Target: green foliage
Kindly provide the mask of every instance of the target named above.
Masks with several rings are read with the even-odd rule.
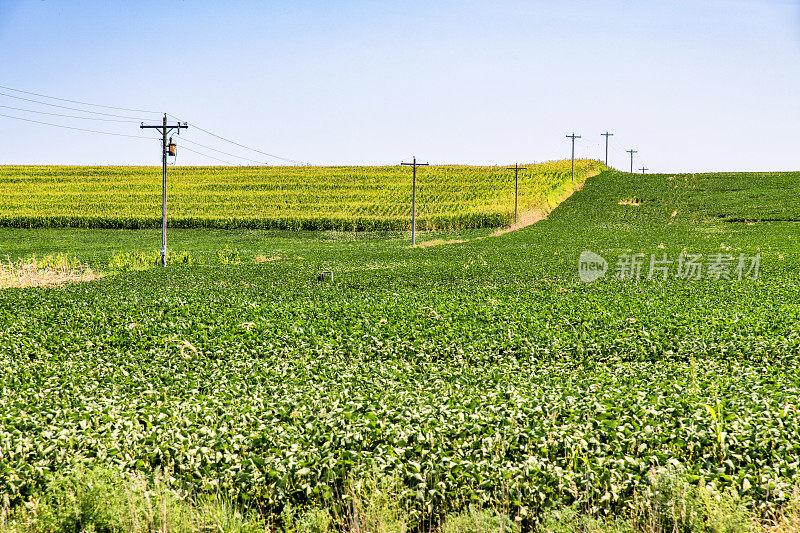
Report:
[[[341,502],[333,501],[331,506],[336,509],[340,524],[340,528],[353,533],[379,531],[385,533],[404,533],[409,530],[408,515],[402,504],[403,484],[397,477],[385,476],[381,479],[374,471],[346,484],[346,491],[341,498]]]
[[[84,533],[131,533],[145,531],[168,531],[176,533],[203,531],[218,531],[234,533],[263,533],[268,531],[267,524],[254,512],[243,513],[223,498],[209,496],[198,499],[182,495],[166,487],[158,475],[147,481],[140,476],[123,474],[118,470],[102,466],[94,466],[90,468],[82,467],[55,475],[37,496],[20,505],[7,517],[0,508],[0,533]]]
[[[330,514],[327,510],[318,508],[308,508],[304,510],[295,509],[290,505],[286,505],[280,515],[280,530],[286,533],[326,533],[332,530],[333,521]]]
[[[216,256],[217,262],[220,264],[235,264],[241,262],[241,255],[238,249],[234,249],[227,247],[223,250],[217,251]]]
[[[732,486],[720,492],[712,485],[706,485],[702,479],[695,485],[687,483],[686,477],[673,468],[667,468],[651,474],[651,485],[636,496],[636,502],[632,515],[632,522],[637,530],[656,531],[726,533],[751,532],[757,522],[745,504],[745,499]]]
[[[91,531],[99,533],[110,533],[122,530],[122,518],[128,511],[121,505],[123,488],[119,482],[119,475],[109,470],[98,469],[87,473],[83,470],[68,474],[58,475],[48,485],[44,493],[46,497],[43,501],[36,502],[34,511],[38,518],[37,529],[43,532],[52,531],[80,533],[84,531]]]
[[[68,253],[58,253],[54,254],[50,254],[36,259],[36,265],[38,269],[71,269],[80,268],[82,265],[80,261],[75,257],[71,257]]]
[[[513,533],[519,530],[519,526],[506,515],[500,513],[478,509],[474,506],[470,506],[467,512],[457,515],[449,516],[441,529],[442,533]]]
[[[734,221],[748,206],[730,206],[731,220],[694,208],[693,187],[675,187],[677,176],[638,176],[609,172],[592,179],[541,223],[514,233],[424,249],[407,247],[398,235],[344,238],[340,234],[290,235],[201,232],[202,240],[235,240],[243,263],[203,269],[189,264],[129,273],[57,290],[31,289],[0,292],[0,491],[16,507],[48,487],[49,475],[77,464],[108,465],[133,476],[170,470],[169,486],[199,494],[220,494],[277,518],[290,510],[326,509],[334,522],[347,513],[331,504],[354,492],[353,479],[396,479],[392,497],[367,508],[388,509],[409,529],[440,523],[449,515],[497,508],[523,529],[536,527],[553,509],[570,508],[605,527],[608,515],[634,515],[666,525],[672,500],[688,502],[686,524],[738,524],[740,508],[764,517],[780,511],[790,500],[800,458],[800,329],[800,253],[795,224],[777,221],[748,224]],[[677,255],[683,248],[707,254],[728,249],[764,256],[762,277],[746,281],[602,281],[585,285],[577,279],[577,256],[587,248],[610,256],[622,250]],[[658,481],[665,467],[674,468],[675,484]],[[248,257],[254,250],[274,260],[252,265]],[[316,281],[321,269],[334,271],[333,283]],[[325,516],[311,514],[306,522],[321,525]],[[640,206],[618,203],[625,198],[641,198]]]
[[[538,525],[538,531],[542,533],[634,533],[640,531],[646,531],[650,533],[666,533],[668,531],[652,529],[637,529],[631,521],[619,516],[599,518],[589,513],[578,509],[575,504],[550,510],[543,516],[541,521]]]
[[[224,249],[218,250],[212,254],[205,254],[201,256],[196,256],[188,251],[167,251],[167,265],[173,266],[184,265],[226,265],[242,263],[242,253],[236,248],[225,247]],[[144,270],[162,265],[161,264],[160,250],[153,250],[149,251],[117,252],[112,254],[108,264],[108,270],[112,272],[120,272]]]
[[[114,253],[110,259],[108,266],[109,270],[113,272],[118,271],[144,270],[160,264],[160,252],[156,250],[148,252],[122,252]]]

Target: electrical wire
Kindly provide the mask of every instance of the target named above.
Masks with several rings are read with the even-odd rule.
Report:
[[[16,92],[60,101],[103,108],[134,112],[139,112],[151,114],[161,114],[158,112],[139,109],[135,109],[103,105],[55,97],[45,95],[37,93],[22,90],[0,85],[0,89],[10,90]]]
[[[154,138],[139,135],[135,135],[116,133],[69,126],[57,124],[41,121],[8,115],[0,114],[0,117],[3,117],[18,120],[61,128],[94,133],[115,136],[151,140]]]
[[[23,97],[11,95],[6,93],[0,92],[0,95],[16,99],[30,102],[38,104],[81,112],[91,114],[120,118],[129,119],[137,122],[150,119],[143,119],[140,117],[134,117],[101,112],[82,109],[39,101]]]
[[[212,159],[225,163],[228,165],[233,166],[240,166],[236,164],[219,158],[217,158],[209,155],[183,146],[181,149],[184,150]]]
[[[0,108],[8,109],[25,112],[54,116],[87,120],[102,121],[111,122],[126,123],[137,122],[132,120],[120,119],[110,119],[94,117],[85,117],[81,116],[47,112],[15,107],[12,106],[0,105]]]
[[[184,138],[181,142],[187,142],[193,145],[199,146],[206,149],[226,155],[237,158],[247,161],[263,165],[268,164],[261,161],[251,159],[233,154],[216,149]]]
[[[277,159],[299,165],[309,165],[309,163],[291,159],[265,152],[242,144],[226,138],[204,129],[194,123],[189,123],[190,126],[199,130],[207,134],[219,139],[251,151]],[[173,115],[169,114],[167,115],[179,121],[181,120]]]
[[[4,105],[0,105],[1,108],[24,112],[67,118],[113,122],[142,122],[149,119],[131,116],[84,109],[47,102],[7,93],[0,91],[0,96],[52,107],[94,115],[114,118],[85,117],[60,113],[52,113]],[[105,105],[82,101],[56,97],[6,86],[0,85],[0,89],[47,99],[93,107],[141,113],[158,114],[154,111],[148,110]],[[253,152],[293,164],[304,165],[308,163],[265,152],[237,142],[212,132],[192,123],[192,127],[213,137]],[[149,138],[141,136],[106,132],[57,124],[9,115],[0,114],[2,117],[61,128],[102,134],[135,138]],[[235,158],[259,164],[268,164],[261,161],[233,154],[204,145],[187,139],[189,143]],[[186,148],[191,152],[228,164],[234,164],[223,159],[214,157],[204,153]],[[173,118],[178,119],[173,115],[168,115]]]

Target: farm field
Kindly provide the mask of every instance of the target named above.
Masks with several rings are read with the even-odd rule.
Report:
[[[177,167],[168,169],[170,226],[177,228],[238,228],[307,230],[410,230],[412,172],[407,166],[381,167]],[[161,226],[160,210],[152,210],[161,200],[161,169],[153,167],[76,167],[0,166],[0,227],[26,227],[156,228]],[[503,167],[445,166],[419,167],[417,185],[417,229],[454,229],[496,227],[512,222],[514,215],[514,172]],[[570,161],[559,161],[528,165],[519,173],[519,210],[546,213],[573,190]],[[576,162],[576,186],[606,168],[598,161],[580,160]]]
[[[390,485],[406,525],[423,530],[473,506],[500,509],[524,530],[542,526],[553,511],[572,508],[594,518],[654,515],[665,530],[704,530],[690,514],[673,511],[680,491],[704,490],[765,520],[782,514],[795,498],[800,460],[800,286],[800,208],[793,202],[800,173],[639,175],[608,171],[591,178],[541,222],[497,237],[484,230],[433,232],[426,239],[466,241],[412,249],[404,232],[353,233],[199,229],[176,231],[173,246],[196,257],[234,247],[239,263],[182,265],[111,274],[93,282],[56,287],[0,290],[0,496],[13,508],[41,495],[56,474],[103,466],[148,477],[160,473],[170,486],[197,494],[221,494],[280,521],[287,508],[329,509],[335,517],[346,513],[342,497],[363,479]],[[61,250],[104,270],[115,252],[132,252],[159,242],[157,230],[0,229],[0,254],[15,258]],[[608,275],[590,284],[579,280],[578,259],[588,249],[608,260]],[[640,279],[614,279],[622,260],[640,253],[645,257]],[[701,255],[701,279],[677,278],[680,256]],[[651,259],[672,260],[666,277],[646,278]],[[334,271],[334,281],[316,281],[321,269]],[[715,277],[707,277],[712,264],[729,266]],[[738,258],[746,258],[749,270],[736,271]],[[758,276],[750,267],[758,256]]]

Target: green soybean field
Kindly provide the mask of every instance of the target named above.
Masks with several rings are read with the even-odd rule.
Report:
[[[0,254],[9,261],[62,250],[105,274],[97,280],[54,287],[0,289],[0,504],[11,510],[29,508],[60,476],[98,467],[163,481],[171,489],[194,495],[222,495],[235,505],[256,510],[278,529],[291,509],[320,509],[334,517],[350,516],[353,488],[365,479],[390,489],[407,530],[433,531],[450,518],[477,509],[495,509],[508,518],[511,530],[548,530],[552,515],[570,508],[593,520],[642,516],[642,505],[664,505],[658,522],[664,531],[712,531],[708,521],[693,525],[685,507],[688,494],[710,494],[766,524],[796,505],[800,458],[800,210],[795,203],[799,173],[636,175],[608,170],[590,178],[541,222],[500,235],[474,229],[425,232],[420,240],[436,246],[411,246],[404,226],[385,232],[285,231],[274,229],[179,229],[170,234],[173,251],[199,260],[160,268],[117,270],[110,267],[114,255],[156,248],[160,233],[155,229],[0,228]],[[596,281],[583,282],[579,262],[587,250],[606,261],[606,271]],[[227,250],[226,261],[210,260],[221,250]],[[320,282],[323,269],[334,275]]]

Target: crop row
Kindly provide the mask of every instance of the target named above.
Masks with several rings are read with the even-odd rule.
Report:
[[[190,217],[169,219],[169,227],[174,228],[258,229],[301,230],[372,231],[401,231],[410,229],[411,218],[367,217],[361,216],[343,217],[309,216],[305,217],[243,218],[208,218]],[[0,226],[14,228],[87,228],[132,229],[160,228],[162,224],[161,217],[131,217],[65,216],[0,216]],[[417,219],[416,228],[421,230],[483,228],[499,227],[513,221],[513,217],[505,213],[471,213],[448,216],[422,217]]]
[[[411,212],[411,175],[405,167],[249,167],[245,168],[179,167],[169,171],[169,216],[173,227],[316,229],[370,230],[375,229],[407,229]],[[150,227],[161,214],[161,180],[157,169],[133,167],[15,167],[0,167],[0,225],[8,227],[82,227],[137,228]],[[512,171],[496,167],[443,167],[420,169],[417,182],[417,212],[420,229],[454,229],[470,227],[494,227],[508,223],[514,212],[514,179]],[[520,174],[519,209],[548,211],[572,186],[569,163],[553,162],[530,166]],[[602,169],[602,165],[594,161],[577,161],[576,178],[579,183]]]

